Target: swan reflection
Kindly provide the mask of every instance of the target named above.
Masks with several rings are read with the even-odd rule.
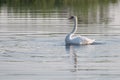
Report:
[[[66,51],[68,55],[69,53],[70,63],[72,63],[73,66],[72,71],[72,72],[76,72],[78,67],[78,62],[77,57],[78,57],[76,53],[77,53],[75,49],[76,48],[80,46],[68,45],[66,47]]]

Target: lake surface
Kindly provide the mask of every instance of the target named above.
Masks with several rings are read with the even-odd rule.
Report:
[[[78,4],[75,6],[76,3],[73,0],[74,3],[68,6],[66,1],[66,5],[62,6],[60,3],[60,7],[55,8],[45,9],[37,8],[29,9],[30,6],[26,7],[25,5],[21,7],[22,6],[13,6],[9,5],[3,1],[4,4],[0,3],[0,80],[56,80],[112,80],[120,80],[120,15],[120,1],[114,0],[110,0],[111,2],[107,2],[103,4],[99,2],[91,6],[92,4],[86,7]],[[66,46],[64,41],[66,34],[70,32],[73,28],[73,22],[67,19],[71,15],[77,15],[79,22],[78,29],[76,33],[78,35],[87,36],[85,37],[91,38],[96,40],[96,44],[91,45],[71,46]],[[74,0],[79,1],[81,0]],[[43,8],[47,7],[44,6]]]

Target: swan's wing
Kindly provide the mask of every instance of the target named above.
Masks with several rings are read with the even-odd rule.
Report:
[[[75,36],[77,37],[72,37],[69,41],[70,44],[78,44],[76,45],[81,44],[92,44],[95,40],[90,39],[86,37],[80,36]]]
[[[95,40],[87,38],[88,37],[79,36],[80,40],[81,40],[80,44],[92,44]]]

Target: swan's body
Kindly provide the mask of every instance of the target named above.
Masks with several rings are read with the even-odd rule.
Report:
[[[77,27],[77,17],[76,16],[72,16],[68,19],[73,19],[74,21],[74,27],[72,31],[73,32],[71,32],[66,36],[65,40],[66,44],[71,44],[75,45],[86,44],[87,45],[88,44],[92,44],[95,40],[87,38],[88,37],[78,36],[74,36],[75,31],[76,33]]]

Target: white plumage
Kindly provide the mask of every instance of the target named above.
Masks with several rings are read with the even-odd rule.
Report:
[[[74,20],[74,27],[72,31],[71,33],[70,31],[69,35],[68,33],[65,39],[66,45],[68,44],[71,45],[69,44],[75,45],[86,44],[84,45],[93,44],[91,43],[95,42],[95,40],[87,38],[88,37],[79,36],[75,36],[74,33],[76,32],[77,28],[77,17],[76,16],[72,16],[68,19],[70,19]]]

